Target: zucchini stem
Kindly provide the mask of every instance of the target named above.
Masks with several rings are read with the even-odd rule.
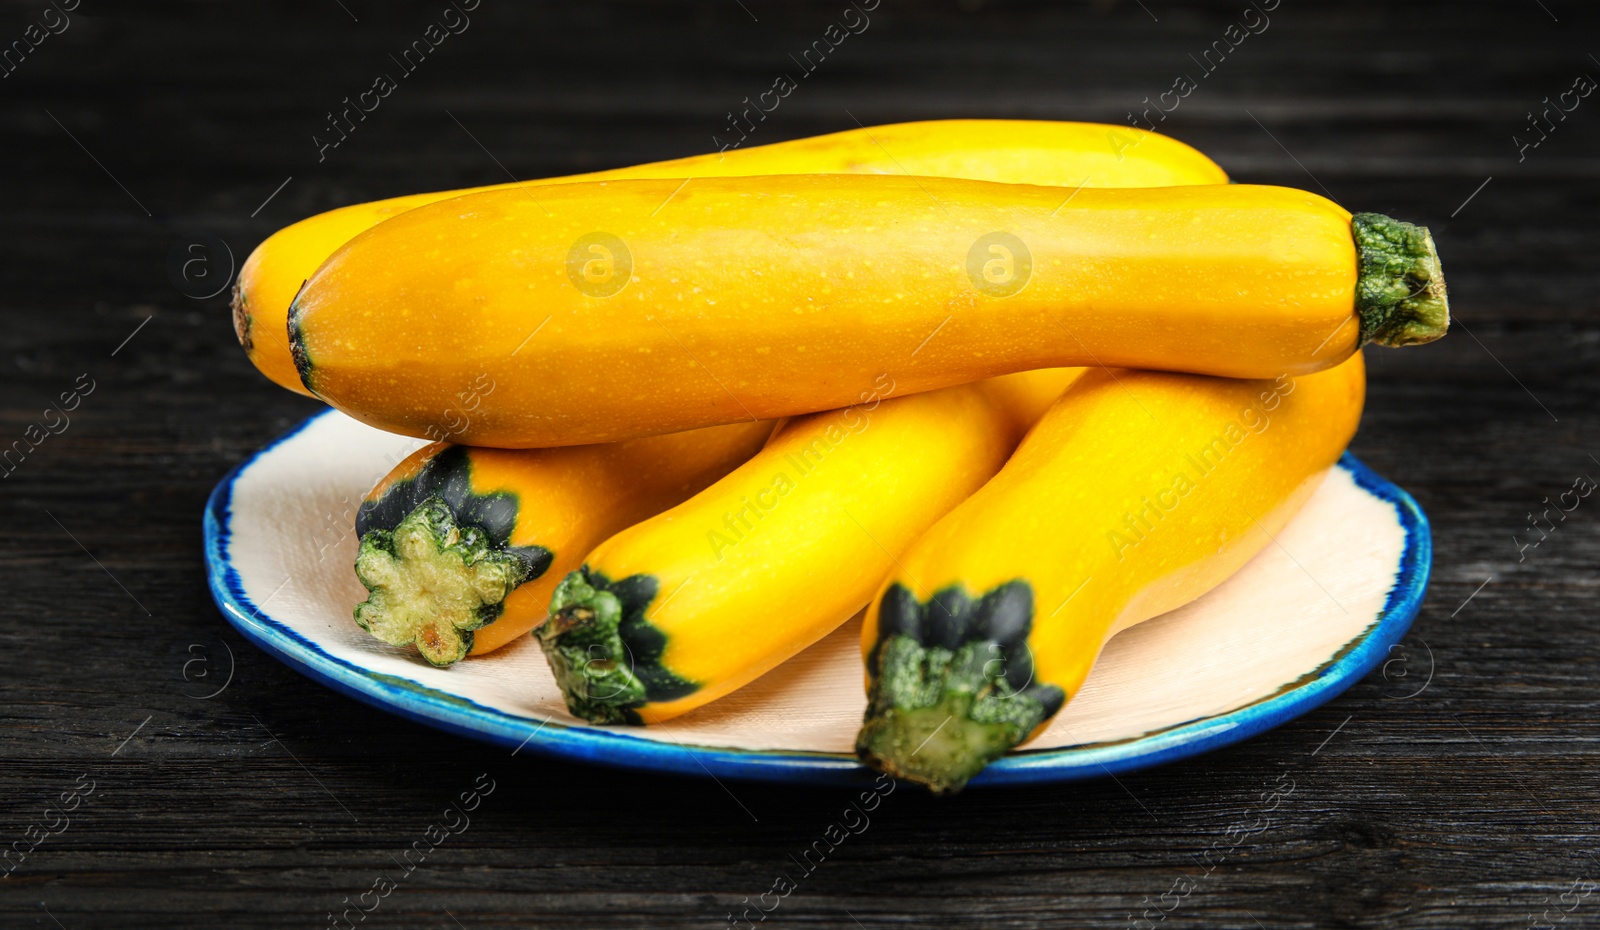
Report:
[[[1442,337],[1449,327],[1449,314],[1446,287],[1436,249],[1428,229],[1374,213],[1359,213],[1352,216],[1351,227],[1358,254],[1359,269],[1356,290],[1356,308],[1360,324],[1359,345],[1371,343],[1392,347],[1426,343]]]
[[[883,644],[880,654],[880,673],[866,720],[858,736],[856,750],[865,763],[899,778],[921,783],[937,794],[955,793],[991,762],[1027,738],[1060,704],[1011,687],[1003,675],[986,675],[983,668],[992,663],[986,643],[970,642],[955,650],[923,646],[908,636],[896,635]]]
[[[232,292],[230,304],[233,324],[238,341],[247,353],[253,352],[252,318],[249,312],[248,298],[241,284],[236,280]]]
[[[1060,687],[1033,682],[1033,661],[1026,643],[1032,620],[1032,591],[1027,582],[1019,580],[1002,584],[978,599],[953,586],[935,593],[926,603],[919,603],[909,590],[896,583],[886,591],[879,609],[879,640],[869,657],[869,705],[856,744],[857,755],[868,765],[899,778],[921,783],[937,794],[955,793],[991,762],[1025,740],[1063,705],[1066,696]]]
[[[650,702],[674,699],[695,692],[699,685],[680,678],[659,662],[667,638],[644,617],[658,590],[658,581],[653,575],[634,575],[614,582],[586,566],[563,579],[552,596],[549,619],[535,631],[571,714],[588,721],[603,724],[643,724],[636,709]]]
[[[311,383],[314,367],[305,343],[302,325],[303,310],[297,302],[309,281],[303,281],[288,310],[286,324],[290,355],[303,386],[314,394]]]
[[[505,598],[532,573],[528,560],[516,553],[494,548],[482,528],[459,525],[447,502],[435,494],[414,508],[393,530],[372,529],[363,535],[354,568],[370,596],[353,610],[356,622],[377,639],[394,646],[415,645],[422,657],[435,666],[448,666],[464,658],[473,646],[473,632],[500,617]]]

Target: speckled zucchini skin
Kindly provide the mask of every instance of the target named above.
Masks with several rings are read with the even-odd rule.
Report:
[[[1159,187],[1186,184],[1227,183],[1225,171],[1197,150],[1157,133],[1104,124],[1018,120],[938,120],[875,126],[761,146],[746,146],[684,158],[563,177],[522,180],[515,184],[415,194],[343,207],[313,216],[279,230],[253,250],[241,268],[233,296],[234,327],[243,348],[264,375],[289,390],[307,394],[302,380],[312,366],[305,352],[295,353],[284,337],[287,311],[303,285],[336,250],[367,229],[420,206],[486,190],[626,178],[692,178],[842,173],[951,177],[1074,188],[1116,186]]]
[[[1050,393],[1068,389],[1081,370],[1032,373],[904,397],[874,397],[852,408],[791,419],[753,459],[684,504],[616,534],[585,556],[583,569],[567,576],[554,592],[549,621],[537,632],[573,715],[596,722],[656,724],[696,709],[749,684],[844,623],[873,597],[900,550],[999,469]]]
[[[1106,642],[1118,631],[1187,604],[1221,584],[1270,543],[1323,481],[1356,430],[1365,396],[1364,359],[1357,353],[1335,367],[1313,374],[1258,381],[1208,378],[1148,371],[1090,371],[1056,402],[992,480],[935,524],[900,555],[864,618],[862,638],[870,701],[856,747],[864,762],[940,793],[952,793],[1011,748],[1038,736],[1063,705],[1079,692]]]
[[[1085,189],[1070,198],[1054,187],[901,176],[792,175],[775,177],[591,182],[545,188],[536,203],[520,190],[490,191],[417,208],[369,230],[324,262],[293,306],[294,340],[312,362],[303,381],[319,398],[371,425],[402,434],[431,436],[456,416],[450,406],[460,381],[480,372],[502,388],[483,398],[457,439],[507,448],[610,442],[664,431],[845,407],[885,372],[908,394],[1036,368],[1103,365],[1244,379],[1306,374],[1338,364],[1368,340],[1409,344],[1442,337],[1448,316],[1443,277],[1427,230],[1363,213],[1359,249],[1351,214],[1324,197],[1288,188],[1252,185],[1196,185],[1151,189]],[[609,236],[603,275],[623,289],[601,292],[583,282],[577,264],[591,235]],[[716,371],[716,378],[685,376],[697,357]],[[519,352],[542,316],[550,322]]]

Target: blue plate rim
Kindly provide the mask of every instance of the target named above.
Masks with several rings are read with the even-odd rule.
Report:
[[[229,558],[229,515],[234,486],[240,475],[258,460],[335,410],[312,415],[234,467],[220,480],[208,498],[203,524],[208,580],[213,599],[231,625],[256,646],[315,681],[379,709],[458,736],[561,759],[701,777],[841,786],[865,786],[878,775],[845,754],[696,746],[514,715],[401,678],[376,674],[355,663],[331,655],[254,604],[244,592],[240,576]],[[1431,570],[1432,542],[1428,519],[1412,496],[1346,452],[1338,463],[1362,489],[1393,506],[1407,537],[1397,578],[1375,623],[1312,677],[1273,696],[1220,715],[1202,718],[1129,740],[1064,749],[1026,750],[1004,756],[971,781],[970,787],[1064,782],[1127,772],[1181,760],[1242,741],[1302,715],[1329,701],[1377,668],[1407,633],[1422,604]]]

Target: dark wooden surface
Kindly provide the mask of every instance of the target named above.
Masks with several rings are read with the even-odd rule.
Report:
[[[20,842],[48,803],[86,774],[96,789],[0,886],[0,926],[94,928],[328,926],[327,912],[368,889],[482,772],[497,783],[470,823],[389,894],[363,925],[414,928],[718,926],[741,899],[763,892],[845,807],[843,792],[656,777],[518,757],[406,723],[326,691],[244,643],[210,603],[201,566],[200,511],[212,484],[247,453],[317,408],[260,379],[235,345],[223,300],[185,298],[169,275],[168,252],[203,234],[222,238],[237,260],[278,225],[348,202],[502,179],[552,174],[706,151],[734,105],[767,87],[845,6],[844,0],[799,7],[764,0],[531,6],[488,0],[323,163],[310,138],[340,99],[361,90],[446,7],[351,0],[253,6],[85,2],[0,85],[0,446],[17,439],[82,372],[96,384],[70,421],[0,483],[0,644],[0,843]],[[1164,124],[1245,180],[1297,185],[1433,227],[1446,262],[1458,326],[1446,341],[1418,350],[1373,353],[1370,404],[1354,451],[1413,493],[1433,519],[1436,553],[1430,595],[1398,661],[1323,708],[1240,747],[1118,780],[930,799],[902,788],[767,920],[814,927],[1132,927],[1143,909],[1169,927],[1600,927],[1600,778],[1596,777],[1600,497],[1589,498],[1520,561],[1528,510],[1600,467],[1597,185],[1600,97],[1587,98],[1519,162],[1513,134],[1532,141],[1525,114],[1600,68],[1598,20],[1573,0],[1343,5],[1281,0],[1266,31],[1243,42]],[[757,131],[758,143],[892,120],[961,116],[1120,119],[1146,96],[1168,89],[1247,3],[884,3]],[[46,1],[0,6],[0,43],[20,38]],[[1264,816],[1265,793],[1294,785]]]

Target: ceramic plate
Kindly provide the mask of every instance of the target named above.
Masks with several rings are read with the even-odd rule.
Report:
[[[259,647],[317,681],[380,708],[454,734],[553,756],[646,770],[814,784],[857,784],[872,779],[850,752],[865,705],[858,647],[860,616],[748,687],[664,725],[646,728],[594,727],[568,715],[540,651],[532,637],[485,657],[437,670],[408,652],[373,641],[355,625],[350,611],[366,594],[353,572],[355,508],[370,487],[421,441],[386,434],[331,410],[313,417],[236,468],[215,488],[203,524],[211,590],[227,620]],[[1063,781],[1134,770],[1195,755],[1258,734],[1323,704],[1386,661],[1420,607],[1432,558],[1427,520],[1410,496],[1346,454],[1303,510],[1264,551],[1227,582],[1196,602],[1123,632],[1111,640],[1084,687],[1040,738],[996,762],[972,782],[973,786]]]

